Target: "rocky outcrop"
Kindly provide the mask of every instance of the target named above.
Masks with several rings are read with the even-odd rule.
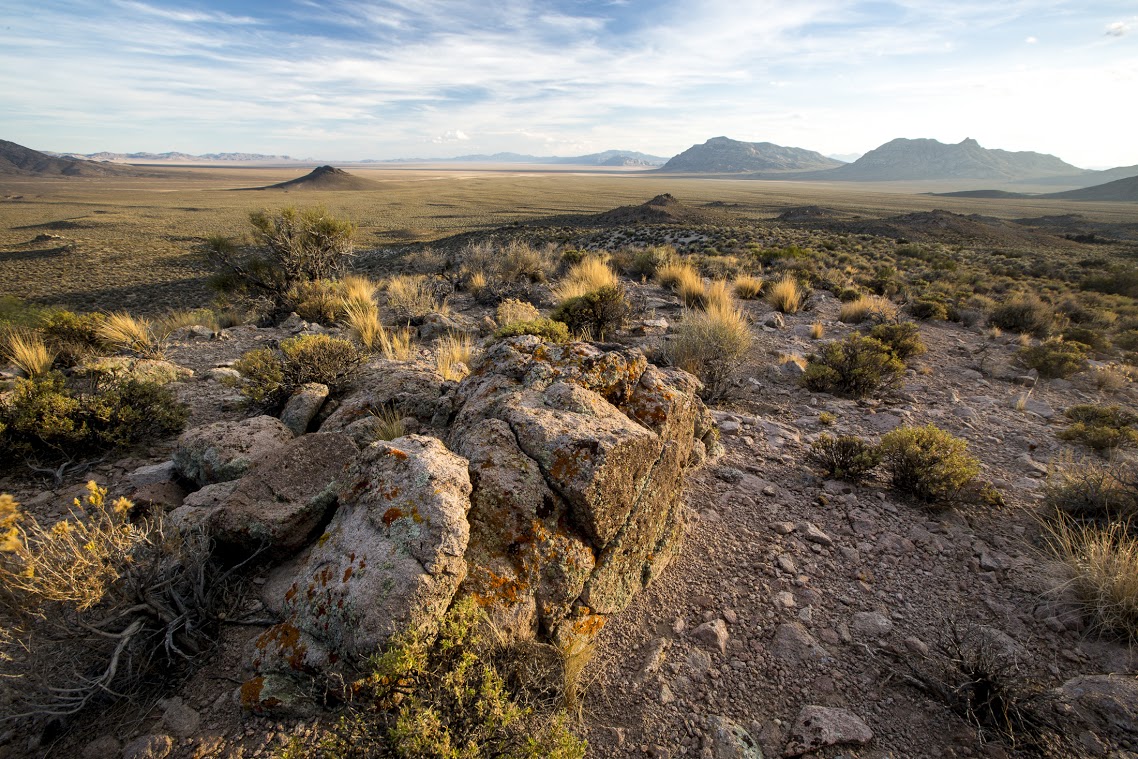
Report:
[[[597,632],[606,615],[618,612],[668,564],[683,530],[679,494],[688,463],[700,455],[711,429],[710,417],[695,393],[699,383],[686,373],[649,366],[641,352],[632,349],[608,350],[590,344],[546,345],[531,336],[498,342],[486,353],[459,390],[457,414],[449,438],[451,448],[468,459],[472,484],[470,574],[462,590],[475,596],[505,628],[522,637],[538,632],[556,641]]]
[[[261,695],[267,676],[332,669],[339,663],[352,663],[382,648],[392,634],[409,629],[429,631],[448,606],[466,571],[465,554],[469,537],[467,518],[471,490],[466,461],[447,450],[438,439],[414,435],[372,445],[351,462],[340,480],[337,511],[320,538],[303,555],[292,570],[266,587],[266,602],[286,619],[256,638],[250,660],[257,674],[242,691],[246,706],[256,709],[268,707]]]
[[[453,411],[455,383],[443,381],[429,366],[377,359],[360,368],[356,373],[340,404],[319,427],[322,432],[345,432],[361,443],[366,440],[367,430],[377,413],[392,412],[405,419],[412,419],[424,426],[445,427]]]
[[[238,479],[257,461],[294,437],[288,428],[276,418],[269,416],[259,416],[245,420],[216,422],[191,429],[179,436],[173,460],[179,475],[202,486]]]
[[[281,412],[280,417],[281,421],[295,435],[302,435],[306,432],[311,421],[317,415],[330,393],[330,389],[326,384],[312,382],[304,384],[291,395]]]

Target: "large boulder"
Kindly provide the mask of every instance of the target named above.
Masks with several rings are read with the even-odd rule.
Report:
[[[293,433],[279,420],[270,416],[259,416],[237,421],[224,421],[203,425],[184,432],[178,439],[173,458],[175,467],[179,475],[202,486],[238,479],[255,463],[293,438]]]
[[[1053,691],[1061,708],[1060,712],[1063,717],[1074,716],[1088,729],[1092,730],[1098,737],[1112,742],[1133,741],[1138,732],[1138,680],[1129,675],[1103,674],[1082,676],[1069,680]]]
[[[467,518],[471,489],[466,460],[452,453],[436,438],[413,435],[371,445],[352,460],[339,480],[337,511],[319,539],[312,545],[289,574],[266,585],[265,601],[286,620],[271,628],[255,640],[250,660],[259,677],[269,673],[310,672],[353,663],[382,648],[392,634],[410,629],[430,631],[447,608],[466,573],[465,554],[469,537]]]
[[[382,359],[376,359],[357,370],[339,405],[320,426],[320,430],[326,432],[348,432],[353,423],[374,418],[377,413],[393,412],[401,417],[412,417],[424,425],[446,426],[452,409],[454,383],[447,383],[427,364],[410,364]]]
[[[253,550],[265,545],[274,556],[287,556],[304,547],[313,531],[324,519],[336,500],[337,479],[358,450],[348,437],[340,434],[317,433],[294,439],[263,457],[238,481],[236,486],[220,503],[208,522],[211,533],[221,544]]]
[[[303,435],[306,431],[313,418],[317,415],[330,393],[330,389],[326,384],[311,382],[304,384],[291,395],[281,412],[280,419],[290,430],[294,435]]]
[[[448,440],[452,449],[469,459],[472,483],[470,574],[463,587],[492,612],[501,626],[523,638],[538,631],[556,641],[597,632],[607,615],[619,611],[669,563],[682,532],[680,496],[685,470],[712,431],[710,417],[697,395],[698,380],[683,372],[650,366],[639,351],[586,344],[548,345],[529,335],[497,342],[484,355],[458,390],[458,407]]]

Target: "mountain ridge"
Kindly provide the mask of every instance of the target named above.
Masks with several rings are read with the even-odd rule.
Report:
[[[722,136],[709,139],[705,143],[695,145],[670,159],[659,171],[664,172],[697,173],[743,173],[769,171],[809,171],[830,169],[842,166],[841,162],[816,152],[801,148],[787,147],[768,142],[750,143]]]

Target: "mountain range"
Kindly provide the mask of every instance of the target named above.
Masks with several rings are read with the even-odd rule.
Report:
[[[116,163],[153,163],[157,164],[219,162],[298,162],[302,159],[295,159],[285,155],[270,155],[251,153],[211,153],[196,155],[179,152],[170,152],[158,153],[144,152],[126,153],[100,152],[88,154],[72,153],[55,153],[48,151],[42,151],[47,155],[55,157]]]
[[[139,175],[142,173],[128,167],[118,166],[81,159],[46,154],[9,141],[0,140],[0,175],[62,176],[77,177],[112,176],[126,176]]]
[[[446,158],[425,159],[419,158],[384,160],[380,159],[368,159],[360,163],[451,163],[455,162],[486,163],[515,163],[557,165],[616,166],[657,167],[667,162],[667,158],[634,151],[622,150],[609,150],[598,153],[567,157],[559,156],[538,156],[508,152],[503,152],[492,154],[475,154]]]
[[[780,146],[769,142],[747,143],[721,136],[713,138],[700,145],[695,145],[669,160],[662,168],[661,172],[707,173],[731,173],[781,171],[806,171],[832,169],[844,165],[839,161],[825,156],[817,152],[799,148]]]

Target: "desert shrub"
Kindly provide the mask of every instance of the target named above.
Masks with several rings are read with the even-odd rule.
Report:
[[[901,427],[882,436],[880,448],[883,462],[890,476],[893,487],[901,492],[928,503],[943,502],[953,497],[974,480],[980,472],[978,461],[967,452],[967,443],[932,425],[921,427]]]
[[[28,303],[20,298],[8,295],[0,295],[0,324],[4,324],[31,328],[41,326],[43,320],[49,311],[43,307]]]
[[[545,282],[557,268],[557,257],[552,248],[537,249],[524,242],[514,240],[508,243],[497,251],[496,262],[494,271],[498,277],[508,282],[524,280],[534,283]]]
[[[618,284],[610,285],[564,300],[550,316],[553,320],[565,323],[571,333],[578,335],[588,335],[593,339],[603,340],[621,327],[630,310],[624,288]]]
[[[492,632],[485,615],[471,598],[455,603],[442,621],[435,639],[414,630],[392,638],[385,651],[370,658],[366,676],[348,686],[356,695],[337,724],[324,729],[314,742],[293,739],[281,758],[304,757],[312,759],[368,759],[379,756],[394,759],[478,759],[494,757],[505,759],[584,759],[586,744],[569,732],[567,716],[560,706],[564,689],[547,686],[564,677],[564,668],[552,647],[533,643],[505,643]],[[524,667],[546,670],[538,676],[542,689],[512,674]]]
[[[133,316],[125,312],[114,312],[106,316],[97,327],[99,338],[106,344],[117,350],[125,351],[147,358],[162,358],[164,354],[161,338],[157,334],[150,321],[144,318]]]
[[[219,290],[244,294],[267,300],[275,319],[293,309],[289,293],[302,282],[336,279],[342,272],[353,253],[353,240],[356,230],[352,223],[333,217],[323,208],[298,209],[290,207],[275,212],[264,210],[249,215],[254,237],[250,244],[241,244],[220,236],[209,237],[202,249],[206,260],[217,272],[211,283]]]
[[[912,322],[905,322],[896,324],[880,324],[870,329],[869,336],[883,343],[895,357],[905,362],[910,358],[925,353],[927,349],[921,338],[918,326]]]
[[[767,291],[767,302],[779,312],[791,314],[797,313],[802,304],[803,296],[799,283],[794,277],[788,276],[770,285]]]
[[[533,304],[515,299],[506,299],[499,304],[496,310],[496,321],[500,326],[505,327],[516,322],[532,322],[541,318],[541,314]]]
[[[907,306],[910,314],[914,319],[934,321],[944,321],[949,319],[949,312],[945,304],[938,301],[921,299],[914,301]]]
[[[842,303],[839,312],[839,320],[845,323],[854,324],[859,324],[868,320],[877,323],[896,321],[898,314],[898,307],[887,298],[877,295],[867,295],[850,302]]]
[[[1080,443],[1100,452],[1134,444],[1138,439],[1138,429],[1134,429],[1138,421],[1138,415],[1117,405],[1105,406],[1090,404],[1081,404],[1068,408],[1065,414],[1072,423],[1067,429],[1060,431],[1058,435],[1061,439]]]
[[[43,374],[50,370],[55,359],[55,354],[47,346],[39,331],[25,328],[9,328],[0,349],[0,358],[10,363],[27,377],[35,377]]]
[[[1044,505],[1054,513],[1061,513],[1078,520],[1119,521],[1129,521],[1138,515],[1138,475],[1132,467],[1067,456],[1061,459],[1051,467],[1044,485]]]
[[[656,275],[659,269],[676,261],[678,257],[674,247],[666,245],[635,249],[628,249],[621,251],[613,257],[613,262],[623,274],[637,278],[652,277]]]
[[[1040,376],[1046,378],[1066,378],[1088,367],[1085,346],[1078,343],[1066,342],[1060,339],[1050,339],[1034,346],[1028,345],[1018,351],[1017,357],[1022,364],[1028,368],[1037,370]]]
[[[340,385],[361,360],[361,353],[350,341],[325,335],[301,335],[281,341],[278,349],[261,348],[246,352],[233,366],[242,374],[241,392],[253,403],[271,410],[281,407],[301,385],[311,382],[322,383],[334,389]]]
[[[297,283],[288,291],[287,296],[293,311],[305,320],[329,326],[342,316],[344,301],[341,283],[328,280],[312,280]]]
[[[874,338],[853,334],[841,340],[823,344],[819,353],[808,357],[808,363],[802,380],[805,387],[813,391],[847,395],[858,398],[867,396],[879,390],[889,390],[899,385],[904,374],[904,365],[885,344]]]
[[[1090,372],[1092,381],[1099,391],[1109,394],[1118,392],[1134,380],[1135,373],[1128,367],[1116,364],[1101,366],[1094,366]]]
[[[991,312],[989,318],[990,323],[1002,329],[1020,333],[1031,334],[1038,337],[1044,337],[1049,333],[1054,319],[1054,311],[1034,294],[1018,295],[1006,303],[995,307]]]
[[[34,378],[17,380],[13,391],[0,399],[0,452],[4,452],[5,463],[14,464],[17,456],[38,460],[68,461],[96,452],[125,446],[177,432],[184,424],[189,412],[170,389],[152,383],[95,373],[68,381],[60,372],[52,371]]]
[[[536,336],[547,342],[561,343],[570,341],[569,329],[565,323],[546,318],[539,318],[531,321],[513,321],[498,329],[495,333],[495,338],[504,338],[522,335],[531,335]]]
[[[606,288],[616,287],[618,283],[617,276],[604,260],[591,256],[572,266],[561,281],[553,290],[554,297],[562,302]]]
[[[210,541],[200,532],[167,531],[161,521],[132,514],[133,504],[123,498],[108,504],[107,491],[91,481],[84,500],[75,499],[68,517],[50,526],[42,525],[5,493],[0,498],[0,604],[12,626],[10,639],[0,653],[0,675],[6,683],[6,717],[59,718],[114,699],[139,697],[147,689],[161,690],[178,670],[209,652],[214,644],[219,610],[230,607],[232,583],[209,560]]]
[[[811,444],[810,457],[813,462],[820,466],[827,477],[841,480],[856,481],[862,479],[881,462],[881,455],[875,446],[856,436],[850,435],[835,436],[823,434]]]
[[[747,275],[737,276],[734,282],[734,292],[736,296],[742,299],[755,299],[760,297],[763,291],[764,283],[763,278]]]
[[[668,346],[669,358],[674,365],[699,377],[703,384],[701,395],[705,400],[714,401],[724,397],[741,371],[754,339],[742,311],[733,306],[719,306],[703,310],[689,310],[685,314]]]
[[[445,313],[447,309],[444,300],[439,297],[428,278],[422,275],[397,275],[389,279],[385,285],[389,307],[402,317],[417,318],[432,313]]]
[[[460,381],[468,374],[473,352],[473,347],[469,336],[450,334],[438,340],[436,346],[436,367],[439,374],[444,380]]]
[[[1048,525],[1047,540],[1052,549],[1071,573],[1073,587],[1083,605],[1084,611],[1101,633],[1119,637],[1131,644],[1138,642],[1138,542],[1128,522],[1117,521],[1106,523],[1080,523],[1068,517],[1061,517]]]
[[[1083,344],[1096,353],[1107,353],[1112,347],[1111,342],[1107,336],[1097,329],[1081,326],[1072,326],[1063,331],[1062,338],[1065,342]]]
[[[105,319],[104,315],[97,313],[78,314],[70,311],[60,310],[47,313],[40,326],[40,331],[49,348],[56,353],[58,362],[64,366],[74,366],[107,348],[100,334],[100,327]]]

